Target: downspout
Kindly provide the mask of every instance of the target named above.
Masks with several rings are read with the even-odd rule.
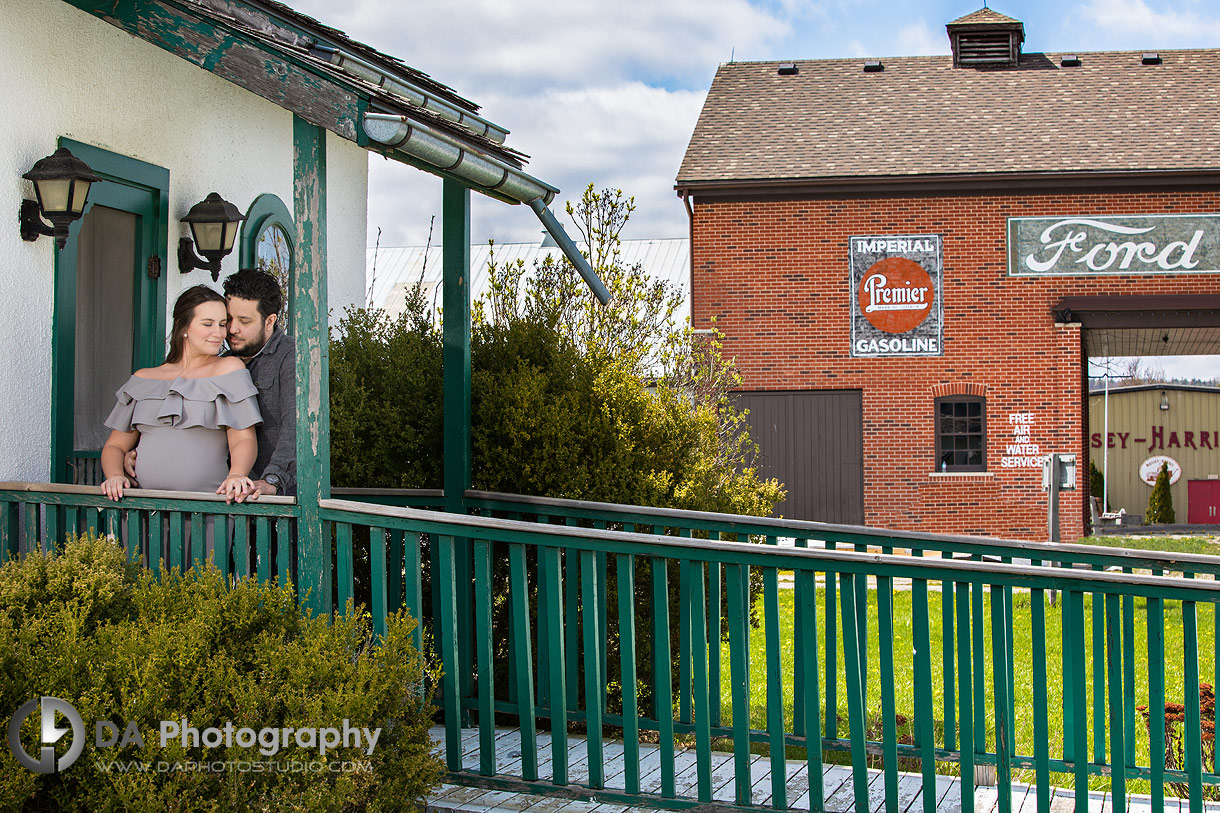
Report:
[[[528,203],[563,253],[581,275],[601,304],[605,305],[611,300],[611,294],[584,257],[568,236],[562,226],[546,206],[545,202],[540,197]]]
[[[693,329],[694,300],[695,296],[694,283],[695,279],[694,248],[695,243],[693,226],[694,218],[693,208],[689,198],[689,191],[681,190],[677,193],[682,200],[688,215],[688,256],[690,272],[690,324]]]
[[[373,141],[417,159],[458,178],[476,190],[497,197],[529,205],[566,257],[582,276],[600,302],[605,305],[611,298],[610,293],[547,207],[559,190],[492,155],[486,154],[453,137],[400,115],[365,112],[362,121],[364,132]]]

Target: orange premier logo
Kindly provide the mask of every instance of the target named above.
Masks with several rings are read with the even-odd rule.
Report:
[[[860,311],[875,328],[891,334],[907,333],[922,324],[931,312],[936,297],[931,277],[919,263],[904,257],[888,257],[873,264],[863,275],[857,291],[857,298]]]

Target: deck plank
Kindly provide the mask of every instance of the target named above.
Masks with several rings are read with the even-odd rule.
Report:
[[[430,810],[475,813],[498,810],[520,813],[631,813],[653,809],[588,798],[558,797],[448,784],[439,785],[425,800]],[[823,767],[823,789],[827,813],[843,813],[854,810],[855,800],[851,766],[826,763]],[[711,771],[713,803],[735,803],[735,758],[730,751],[713,751]],[[519,778],[521,771],[520,734],[517,729],[496,728],[496,776]],[[678,749],[675,753],[675,784],[678,797],[694,798],[698,792],[697,756],[693,749]],[[587,745],[584,737],[568,735],[569,781],[566,792],[580,794],[588,778]],[[809,810],[808,764],[804,759],[787,762],[787,797],[791,809]],[[752,755],[749,763],[752,806],[769,806],[772,799],[770,758]],[[603,756],[607,789],[622,792],[625,788],[625,755],[621,741],[605,741]],[[641,791],[646,794],[659,795],[661,750],[657,745],[640,743]],[[897,810],[901,813],[922,813],[922,775],[915,773],[899,773]],[[936,777],[937,813],[959,812],[961,785],[956,777]],[[465,771],[479,773],[480,732],[476,727],[461,730],[462,762]],[[1037,789],[1028,783],[1012,783],[1012,809],[1014,813],[1037,813]],[[551,780],[551,735],[544,731],[537,734],[539,781]],[[878,813],[885,811],[883,771],[869,770],[869,810]],[[1052,788],[1051,813],[1074,811],[1075,799],[1073,788]],[[995,813],[998,806],[996,787],[976,788],[975,813]],[[1088,813],[1111,813],[1108,793],[1093,791],[1089,792]],[[1150,796],[1128,795],[1126,813],[1152,813]],[[435,752],[443,755],[445,730],[439,726],[431,730]],[[1186,808],[1178,797],[1165,797],[1165,813],[1179,813]],[[1204,806],[1206,813],[1220,813],[1220,802],[1207,801]]]

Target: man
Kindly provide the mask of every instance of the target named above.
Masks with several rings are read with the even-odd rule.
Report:
[[[296,495],[296,387],[294,343],[278,323],[284,297],[275,276],[255,269],[243,269],[225,279],[224,290],[229,314],[228,329],[229,355],[235,355],[245,363],[258,390],[257,399],[263,422],[256,427],[258,453],[251,473],[253,489],[238,497],[237,502],[265,495]],[[124,461],[126,473],[135,481],[135,450],[127,454]]]
[[[255,487],[245,497],[256,499],[261,495],[294,495],[296,490],[296,376],[294,342],[278,323],[284,297],[276,279],[271,274],[253,269],[243,269],[225,279],[223,286],[229,313],[228,334],[229,354],[239,357],[245,363],[258,390],[257,398],[263,421],[256,429],[258,452],[252,472]]]

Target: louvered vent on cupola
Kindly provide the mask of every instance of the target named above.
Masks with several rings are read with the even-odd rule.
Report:
[[[985,7],[976,12],[949,23],[946,27],[951,43],[955,67],[993,67],[1016,66],[1019,61],[1025,31],[1022,23]]]

